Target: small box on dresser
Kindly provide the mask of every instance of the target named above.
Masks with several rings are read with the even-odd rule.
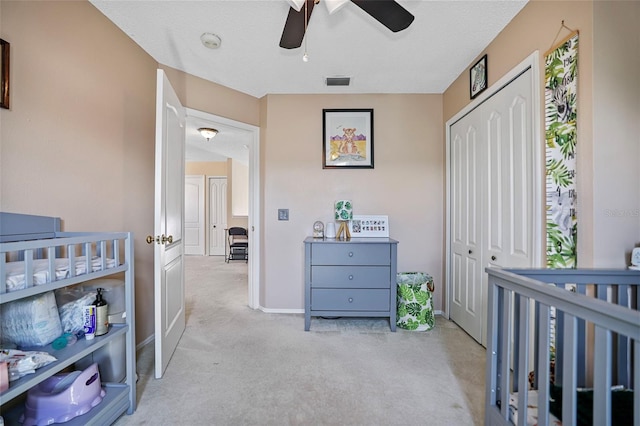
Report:
[[[391,331],[396,331],[396,301],[397,241],[389,238],[353,238],[349,240],[317,239],[310,237],[304,240],[305,248],[305,331],[309,331],[311,316],[346,317],[389,317]]]

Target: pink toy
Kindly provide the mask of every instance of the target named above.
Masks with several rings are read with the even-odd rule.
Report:
[[[55,375],[45,380],[28,391],[23,422],[25,426],[35,426],[48,425],[54,423],[64,423],[75,417],[86,413],[101,402],[106,393],[102,388],[97,363],[93,363],[86,370]]]

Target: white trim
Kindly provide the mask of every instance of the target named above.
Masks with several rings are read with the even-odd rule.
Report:
[[[142,349],[147,345],[150,344],[155,341],[155,334],[151,334],[150,336],[138,344],[136,346],[136,351],[140,351]]]
[[[532,127],[533,131],[532,140],[539,145],[534,150],[533,167],[534,193],[533,207],[538,214],[533,214],[533,259],[534,267],[541,267],[543,244],[542,238],[544,195],[542,191],[543,171],[542,153],[543,147],[541,136],[541,125],[540,64],[539,51],[536,50],[497,81],[446,122],[445,127],[446,144],[445,149],[446,209],[445,218],[446,222],[445,229],[445,299],[443,316],[449,320],[450,308],[450,295],[451,287],[450,266],[451,235],[450,224],[451,202],[449,185],[451,181],[450,158],[450,129],[456,122],[475,109],[525,71],[530,68],[532,72],[532,108],[533,120]]]
[[[263,312],[267,313],[286,314],[303,314],[305,313],[304,309],[283,309],[265,308],[261,306],[258,309]]]
[[[223,117],[202,111],[186,108],[187,116],[197,118],[252,132],[252,141],[249,148],[249,214],[248,218],[249,242],[248,279],[248,299],[247,303],[250,308],[255,309],[259,308],[260,283],[259,279],[260,275],[260,260],[261,234],[259,226],[260,199],[259,195],[260,181],[260,131],[259,127]]]

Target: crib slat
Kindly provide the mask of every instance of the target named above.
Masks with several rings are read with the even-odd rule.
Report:
[[[612,337],[610,331],[596,324],[595,329],[594,360],[594,365],[603,367],[596,368],[594,374],[593,414],[593,424],[607,426],[611,426],[611,368],[612,354],[611,347]]]
[[[6,257],[4,253],[1,253],[0,258],[0,294],[3,294],[7,292],[6,285],[6,279],[7,275],[6,266]]]
[[[502,290],[495,285],[492,278],[490,276],[488,286],[488,296],[487,300],[488,308],[487,333],[487,344],[486,373],[485,378],[486,382],[486,386],[490,389],[490,393],[485,397],[485,423],[489,423],[489,411],[496,407],[496,401],[500,398],[497,394],[497,379],[496,375],[498,371],[497,365],[498,337],[500,334],[499,311],[498,306],[499,294]]]
[[[114,240],[113,243],[113,257],[116,266],[120,265],[120,250],[119,246],[120,240]]]
[[[529,298],[520,295],[516,295],[519,302],[519,331],[518,335],[519,341],[517,342],[519,354],[518,361],[518,382],[520,385],[518,395],[518,425],[523,425],[527,424],[528,390],[527,383],[529,359],[530,319],[530,307]]]
[[[631,340],[628,336],[624,336],[616,333],[614,338],[616,363],[617,369],[615,373],[615,385],[622,385],[626,388],[631,388]],[[617,304],[627,308],[631,308],[629,295],[630,291],[630,285],[618,285]]]
[[[502,417],[508,420],[510,391],[509,381],[510,375],[511,346],[510,337],[512,334],[512,330],[511,326],[512,322],[511,318],[513,302],[513,292],[505,289],[501,289],[502,299],[502,303],[501,318],[502,322],[501,326],[502,332],[501,344],[498,349],[500,354],[498,358],[502,361],[498,365],[500,377],[499,392],[502,400],[501,411]]]
[[[635,391],[634,392],[633,400],[634,408],[634,425],[640,425],[640,391],[638,391],[640,384],[640,340],[635,340],[634,345],[634,379],[633,377]],[[638,292],[639,296],[640,298],[640,292]]]
[[[563,354],[562,367],[563,373],[562,386],[563,390],[571,390],[576,389],[577,383],[577,373],[576,369],[577,355],[577,321],[575,316],[565,313],[564,314],[563,339]],[[568,392],[564,391],[562,395],[562,421],[563,425],[576,425],[576,420],[577,397],[574,391]]]
[[[48,264],[49,282],[53,282],[57,279],[56,272],[56,261],[55,263],[56,253],[55,246],[50,246],[52,247],[48,247],[47,254]]]
[[[76,261],[76,251],[74,246],[70,245],[68,247],[69,273],[69,277],[73,277],[76,276],[76,267],[75,269]]]
[[[85,246],[85,265],[87,273],[91,271],[92,269],[92,244],[90,243],[86,243]]]
[[[101,270],[105,270],[107,267],[107,241],[105,240],[100,241],[101,253],[99,254],[100,258]]]
[[[586,331],[586,327],[584,319],[578,318],[577,321],[577,362],[577,386],[582,387],[587,387],[586,368]],[[586,295],[586,285],[577,285],[575,291],[580,294]]]
[[[33,249],[28,249],[24,251],[25,279],[25,289],[33,286]]]
[[[549,306],[538,303],[539,318],[537,323],[538,337],[537,343],[538,347],[537,378],[536,382],[538,391],[538,426],[548,426],[549,422],[549,396],[550,380],[549,376],[550,366],[550,310]]]

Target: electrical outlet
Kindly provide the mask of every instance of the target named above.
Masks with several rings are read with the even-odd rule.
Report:
[[[281,221],[288,221],[289,219],[289,209],[278,209],[278,220]]]

